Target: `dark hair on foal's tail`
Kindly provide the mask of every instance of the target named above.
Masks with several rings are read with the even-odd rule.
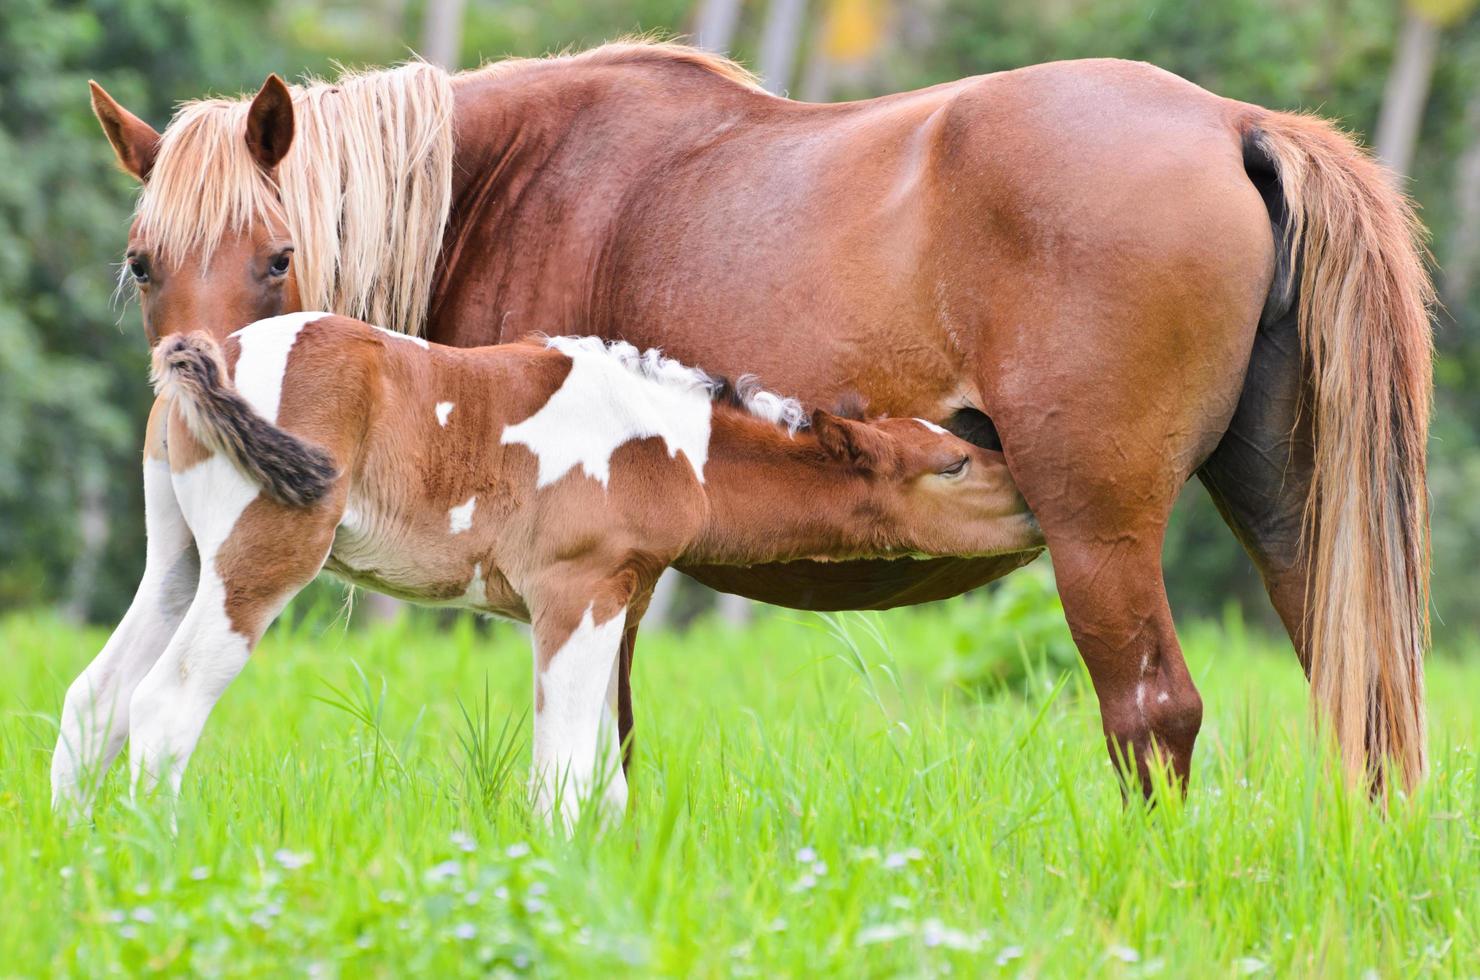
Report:
[[[168,336],[158,344],[153,356],[152,381],[158,394],[172,396],[191,432],[211,449],[224,455],[274,500],[292,506],[309,506],[324,497],[338,474],[330,454],[273,424],[258,414],[238,392],[227,375],[224,357],[218,344],[205,333]]]

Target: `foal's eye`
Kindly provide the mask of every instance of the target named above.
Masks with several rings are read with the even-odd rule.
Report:
[[[958,478],[964,475],[968,470],[970,459],[966,456],[962,456],[959,460],[939,472],[938,475],[948,478]]]
[[[269,272],[272,276],[279,277],[284,276],[287,272],[291,262],[292,250],[288,249],[281,252],[274,256],[270,262],[268,268]]]
[[[142,256],[131,256],[126,259],[129,273],[137,283],[144,284],[150,280],[148,260]]]

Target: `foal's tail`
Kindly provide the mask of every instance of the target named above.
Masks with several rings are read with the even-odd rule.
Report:
[[[1245,129],[1246,156],[1273,169],[1283,198],[1281,260],[1272,303],[1298,302],[1298,329],[1308,384],[1306,400],[1314,435],[1314,470],[1306,507],[1302,546],[1309,567],[1306,636],[1314,701],[1334,730],[1347,771],[1356,778],[1365,772],[1375,788],[1387,786],[1387,769],[1394,765],[1402,787],[1413,788],[1426,769],[1423,656],[1428,643],[1429,542],[1426,491],[1426,442],[1432,395],[1431,283],[1424,267],[1423,231],[1392,175],[1332,124],[1312,117],[1273,112],[1254,118]]]
[[[221,349],[206,333],[168,336],[159,343],[153,355],[152,381],[158,394],[171,396],[193,434],[211,449],[224,455],[274,500],[292,506],[309,506],[324,497],[338,474],[329,453],[274,425],[255,411],[230,382]]]

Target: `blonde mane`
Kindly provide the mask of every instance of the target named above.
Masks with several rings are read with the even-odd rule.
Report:
[[[136,207],[142,236],[161,253],[197,254],[204,265],[227,232],[245,228],[264,214],[281,219],[295,243],[295,272],[303,308],[330,310],[410,334],[422,332],[451,203],[453,147],[453,77],[428,63],[414,62],[388,69],[344,73],[332,82],[310,78],[293,89],[295,136],[273,179],[252,158],[243,140],[250,97],[209,99],[184,103],[162,136],[158,157]],[[464,74],[511,72],[533,66],[670,63],[694,67],[746,86],[755,86],[755,77],[730,60],[680,44],[640,40],[615,42],[583,52],[538,59],[507,59]]]

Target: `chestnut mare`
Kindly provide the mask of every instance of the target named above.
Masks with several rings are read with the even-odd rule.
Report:
[[[918,420],[849,421],[818,410],[808,421],[797,404],[742,381],[737,387],[625,343],[573,337],[467,350],[448,348],[327,313],[294,313],[256,322],[219,344],[203,333],[171,336],[154,349],[156,400],[145,445],[149,560],[133,607],[101,654],[68,690],[53,772],[54,805],[86,812],[93,787],[128,735],[134,786],[148,790],[163,780],[174,793],[208,715],[274,616],[320,569],[417,602],[457,605],[531,622],[536,653],[533,762],[539,810],[571,826],[594,791],[606,816],[621,814],[628,798],[617,734],[619,651],[624,633],[636,629],[660,572],[676,560],[716,565],[919,554],[992,555],[1032,549],[1043,540],[999,455]]]
[[[420,64],[289,89],[273,75],[254,98],[187,104],[162,135],[94,87],[94,108],[124,167],[144,183],[128,253],[150,341],[208,323],[222,334],[263,316],[309,307],[331,308],[459,347],[505,341],[543,330],[621,338],[721,372],[755,371],[768,387],[817,405],[857,391],[877,413],[927,418],[1004,455],[1015,481],[1043,527],[1070,627],[1096,687],[1111,755],[1133,754],[1144,786],[1157,755],[1185,782],[1203,710],[1177,643],[1160,568],[1164,529],[1179,489],[1196,473],[1261,572],[1351,774],[1411,787],[1425,771],[1422,659],[1427,643],[1426,435],[1431,399],[1430,289],[1414,214],[1388,174],[1329,122],[1223,99],[1151,66],[1108,60],[1045,64],[858,103],[813,106],[767,95],[734,63],[678,45],[615,44],[568,57],[508,61],[452,76]],[[1004,557],[726,568],[681,563],[688,574],[728,590],[802,608],[881,607],[961,593],[1029,561],[1027,552]]]

